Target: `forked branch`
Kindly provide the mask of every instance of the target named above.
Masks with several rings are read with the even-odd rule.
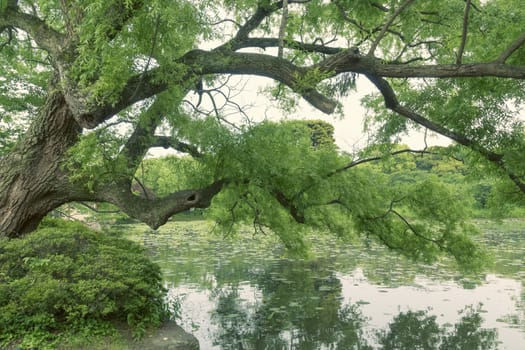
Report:
[[[402,12],[409,6],[410,6],[413,1],[414,0],[405,0],[400,6],[400,7],[396,9],[389,19],[384,25],[377,37],[372,44],[368,52],[367,56],[373,56],[376,49],[380,42],[384,37],[392,24],[394,21],[399,15]]]

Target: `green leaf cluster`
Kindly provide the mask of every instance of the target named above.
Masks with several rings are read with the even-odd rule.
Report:
[[[68,156],[64,161],[62,165],[66,168],[71,171],[70,181],[84,187],[90,191],[94,190],[96,186],[103,185],[115,180],[127,172],[126,167],[122,159],[118,158],[119,148],[123,142],[121,138],[117,135],[113,134],[108,130],[102,129],[82,136],[79,142],[68,150]]]
[[[153,191],[157,195],[162,197],[178,190],[190,188],[197,185],[205,179],[198,180],[195,175],[205,170],[200,163],[195,161],[189,157],[163,157],[161,158],[155,158],[145,159],[137,172],[136,176],[145,186]]]
[[[81,13],[82,20],[75,28],[79,41],[70,73],[70,78],[78,83],[78,86],[88,92],[94,103],[113,103],[130,77],[159,65],[171,68],[171,78],[175,78],[176,67],[173,63],[175,59],[194,47],[197,39],[203,30],[199,22],[199,9],[191,2],[182,0],[178,1],[158,0],[145,2],[139,1],[98,1],[77,1],[71,5],[70,13]]]
[[[0,338],[0,345],[4,347],[13,342],[23,347],[41,347],[47,344],[65,340],[75,334],[83,334],[86,338],[113,334],[117,323],[125,323],[132,329],[134,336],[139,337],[149,328],[158,326],[169,314],[164,303],[165,291],[159,266],[152,263],[139,245],[116,235],[99,233],[90,230],[81,224],[50,219],[38,230],[26,238],[0,241]]]
[[[303,238],[311,230],[332,233],[355,242],[365,242],[369,239],[376,240],[416,260],[434,262],[443,252],[453,255],[462,268],[477,270],[484,264],[485,255],[481,248],[470,239],[476,231],[472,226],[464,223],[469,214],[464,198],[451,187],[436,176],[426,176],[417,181],[399,182],[399,173],[389,175],[372,167],[351,167],[343,171],[352,161],[348,156],[338,153],[333,143],[316,144],[314,135],[320,130],[310,128],[308,122],[293,122],[264,122],[239,134],[231,134],[228,146],[209,154],[199,161],[204,170],[211,166],[215,178],[231,179],[225,189],[215,197],[207,215],[217,222],[219,230],[227,234],[233,232],[244,225],[251,225],[256,232],[272,231],[283,241],[289,251],[303,254],[309,250]]]

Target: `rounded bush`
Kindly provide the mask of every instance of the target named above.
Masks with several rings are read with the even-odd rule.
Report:
[[[88,337],[94,335],[106,335],[115,332],[115,325],[127,324],[138,339],[149,328],[158,326],[170,315],[164,302],[166,291],[163,287],[160,268],[149,260],[142,247],[115,234],[95,232],[78,223],[55,220],[48,220],[43,227],[22,239],[0,239],[0,348],[14,342],[23,346],[39,346],[51,340],[56,340],[68,335],[81,333]]]

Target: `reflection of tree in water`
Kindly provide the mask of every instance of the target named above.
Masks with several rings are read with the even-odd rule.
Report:
[[[237,288],[224,289],[216,293],[217,299],[217,308],[212,318],[221,326],[214,342],[224,349],[319,349],[325,346],[338,344],[346,349],[372,349],[365,346],[362,330],[364,319],[355,306],[342,307],[341,284],[327,265],[316,262],[283,261],[260,272],[254,277],[262,294],[262,301],[256,305],[252,315],[247,309],[243,309]]]
[[[480,314],[480,308],[468,307],[461,311],[462,317],[450,330],[445,327],[440,327],[436,322],[436,316],[432,315],[428,315],[427,311],[413,311],[403,312],[397,315],[389,325],[387,329],[377,332],[377,336],[383,350],[413,349],[430,350],[482,350],[497,349],[497,331],[494,329],[487,329],[481,328],[483,320]]]
[[[247,311],[241,303],[237,285],[236,287],[214,291],[213,295],[217,300],[217,306],[211,317],[220,325],[219,331],[215,336],[214,345],[220,345],[224,349],[243,349],[245,348],[243,339],[247,337],[252,327]]]
[[[213,321],[220,327],[214,336],[214,345],[220,345],[221,349],[342,349],[369,350],[376,349],[391,350],[406,349],[439,350],[484,350],[497,348],[496,329],[481,329],[482,319],[479,309],[469,308],[462,311],[462,318],[452,327],[440,327],[436,321],[436,316],[428,315],[428,311],[414,311],[402,312],[395,317],[386,329],[366,335],[364,329],[366,322],[357,305],[342,305],[342,287],[340,282],[327,264],[317,262],[283,261],[258,271],[250,280],[255,280],[263,298],[255,305],[247,305],[241,298],[238,285],[215,290],[213,296],[217,301],[217,306],[212,316]]]

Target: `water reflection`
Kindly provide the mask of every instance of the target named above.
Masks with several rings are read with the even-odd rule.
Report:
[[[327,270],[326,266],[315,262],[286,261],[272,265],[270,269],[260,272],[254,280],[262,296],[251,310],[239,307],[243,304],[238,288],[234,287],[214,293],[216,308],[212,314],[212,321],[219,326],[215,336],[215,344],[221,344],[221,349],[319,349],[332,345],[339,345],[346,349],[368,349],[362,333],[363,318],[356,307],[342,306],[342,285],[333,272]]]
[[[415,349],[444,350],[493,349],[497,349],[497,331],[494,329],[485,329],[481,327],[483,320],[480,314],[480,309],[476,309],[469,307],[461,311],[463,315],[459,321],[452,328],[441,327],[437,324],[435,315],[428,315],[428,311],[410,311],[398,314],[389,325],[387,330],[378,332],[379,343],[382,350]]]
[[[481,308],[470,307],[462,311],[461,319],[453,326],[441,326],[437,323],[435,315],[430,315],[427,310],[401,312],[395,316],[387,328],[365,332],[367,320],[361,312],[358,304],[343,304],[342,285],[334,273],[318,262],[287,262],[276,265],[257,276],[257,286],[262,294],[258,303],[250,308],[245,306],[238,286],[217,289],[211,296],[216,305],[210,320],[218,327],[213,336],[213,343],[223,349],[352,349],[370,350],[379,348],[384,350],[415,349],[441,350],[466,349],[478,350],[497,349],[497,333],[495,329],[486,329],[482,327]]]
[[[521,287],[523,272],[518,266],[525,257],[525,241],[514,235],[509,245],[501,246],[504,239],[490,238],[498,243],[498,269],[509,273],[465,277],[453,272],[444,264],[429,266],[416,265],[377,247],[352,249],[331,238],[313,238],[313,250],[319,258],[308,260],[283,258],[283,249],[270,238],[248,236],[234,242],[207,234],[207,228],[194,223],[167,227],[158,233],[140,238],[163,269],[172,297],[184,296],[182,304],[183,326],[198,337],[202,349],[433,349],[487,349],[520,350],[525,348],[525,321],[524,312],[525,290]]]

